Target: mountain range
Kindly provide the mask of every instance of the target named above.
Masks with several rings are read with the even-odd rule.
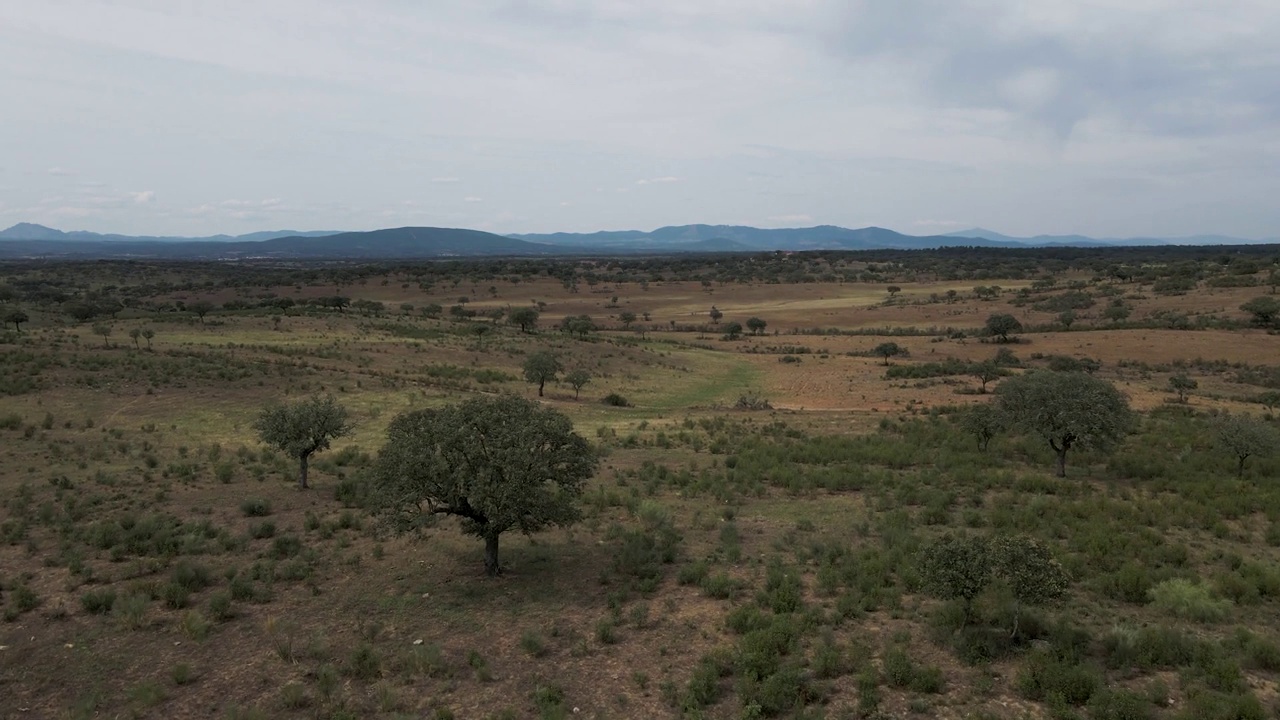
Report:
[[[607,231],[603,232],[500,235],[476,230],[449,228],[409,227],[358,232],[269,230],[240,236],[174,237],[128,236],[81,231],[67,232],[29,223],[21,223],[0,232],[0,258],[34,258],[216,260],[259,259],[303,260],[310,259],[420,259],[475,256],[541,256],[745,252],[769,251],[901,249],[925,249],[950,246],[1017,247],[1157,245],[1172,244],[1195,245],[1278,243],[1280,238],[1259,241],[1213,235],[1171,238],[1093,238],[1081,235],[1014,237],[979,228],[939,235],[913,236],[878,227],[852,229],[828,225],[804,228],[767,229],[754,227],[699,224],[663,227],[652,231]]]

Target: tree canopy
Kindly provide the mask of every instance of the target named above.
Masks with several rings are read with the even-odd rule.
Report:
[[[992,314],[987,320],[985,326],[989,333],[998,337],[1000,342],[1010,342],[1009,334],[1019,332],[1023,329],[1021,323],[1013,315],[1007,314]]]
[[[485,539],[485,571],[492,576],[500,573],[498,536],[513,528],[529,534],[553,526],[568,526],[582,517],[577,503],[586,480],[593,475],[599,460],[585,440],[574,431],[567,416],[517,396],[480,397],[455,406],[404,413],[393,420],[373,470],[376,503],[403,528],[420,521],[423,514],[450,514],[462,519],[462,531]]]
[[[523,368],[524,376],[528,382],[538,384],[538,396],[543,397],[545,382],[550,381],[555,381],[558,375],[563,369],[559,359],[552,352],[542,351],[530,355],[524,363]]]
[[[1033,371],[1004,381],[996,388],[1000,409],[1008,424],[1042,436],[1057,454],[1057,475],[1064,478],[1067,452],[1076,446],[1106,449],[1121,439],[1132,427],[1134,420],[1126,399],[1111,383],[1081,372]]]
[[[1250,457],[1270,454],[1280,447],[1280,437],[1275,429],[1263,421],[1247,415],[1235,414],[1221,416],[1215,420],[1218,443],[1237,458],[1237,477],[1242,479],[1246,461]]]
[[[353,428],[348,419],[347,410],[330,395],[323,397],[314,397],[292,404],[271,406],[262,411],[253,426],[262,442],[274,447],[299,461],[299,488],[308,488],[308,461],[314,453],[328,449],[332,440],[350,434]]]
[[[519,326],[520,330],[527,333],[535,329],[539,317],[539,313],[535,308],[529,307],[520,307],[511,309],[508,315],[508,320],[511,324]]]

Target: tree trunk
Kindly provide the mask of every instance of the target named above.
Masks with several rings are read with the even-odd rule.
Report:
[[[538,397],[543,397],[544,386],[545,384],[545,380],[540,380],[539,384],[538,393]]]
[[[501,574],[501,570],[498,553],[499,549],[499,537],[497,534],[485,535],[485,566],[486,574],[491,577],[495,577]]]
[[[299,488],[306,489],[309,487],[308,482],[308,466],[309,456],[303,454],[300,458]]]
[[[1246,460],[1248,456],[1238,456],[1237,479],[1239,480],[1243,478],[1243,473]]]
[[[1065,464],[1066,462],[1067,449],[1064,445],[1061,449],[1055,448],[1057,456],[1056,463],[1056,476],[1060,478],[1066,478]]]

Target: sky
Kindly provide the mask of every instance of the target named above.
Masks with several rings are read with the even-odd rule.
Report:
[[[691,223],[792,227],[830,224],[932,234],[979,226],[1014,235],[1079,233],[1107,237],[1221,234],[1254,238],[1280,237],[1280,2],[1270,0],[793,0],[11,0],[0,7],[0,226],[33,221],[61,229],[157,235],[235,234],[261,230],[359,230],[416,225],[476,228],[500,233],[640,229]]]

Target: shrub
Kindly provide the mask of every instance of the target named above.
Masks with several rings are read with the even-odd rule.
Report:
[[[1153,606],[1176,617],[1204,622],[1217,622],[1225,619],[1230,612],[1232,604],[1229,600],[1214,598],[1208,585],[1179,578],[1175,578],[1165,581],[1151,588],[1149,592]]]
[[[267,500],[250,498],[243,501],[240,506],[243,514],[248,517],[263,517],[271,514],[272,510],[270,504]]]
[[[1071,705],[1082,705],[1089,701],[1102,684],[1099,674],[1093,669],[1061,660],[1046,651],[1041,650],[1033,652],[1017,675],[1016,682],[1020,694],[1029,699],[1039,701],[1054,698]]]
[[[1155,717],[1151,702],[1145,697],[1136,693],[1122,689],[1105,689],[1095,694],[1089,703],[1090,719],[1095,720],[1150,720]]]
[[[630,407],[631,403],[623,396],[617,393],[610,393],[603,398],[602,401],[605,405],[616,407]]]
[[[81,604],[85,611],[91,614],[106,614],[110,612],[117,596],[114,590],[107,588],[91,590],[84,593],[81,597]]]

